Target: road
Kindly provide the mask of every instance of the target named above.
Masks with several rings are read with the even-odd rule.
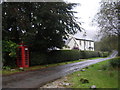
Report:
[[[46,68],[34,71],[27,72],[13,75],[5,76],[2,77],[2,88],[38,88],[42,85],[50,81],[52,81],[68,74],[72,73],[76,71],[80,71],[79,70],[93,64],[103,61],[113,58],[117,55],[117,53],[119,52],[115,51],[111,54],[112,55],[106,58],[96,59],[92,60],[88,60],[80,62],[69,64],[59,66]]]

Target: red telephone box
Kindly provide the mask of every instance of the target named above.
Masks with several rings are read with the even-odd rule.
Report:
[[[20,67],[29,67],[29,51],[27,46],[26,46],[22,43],[18,44],[20,45],[17,50],[17,66]]]

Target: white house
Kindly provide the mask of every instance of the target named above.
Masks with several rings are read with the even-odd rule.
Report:
[[[66,47],[62,48],[65,49],[74,49],[85,50],[94,51],[94,41],[90,40],[83,39],[79,39],[74,37],[69,38],[66,42]]]

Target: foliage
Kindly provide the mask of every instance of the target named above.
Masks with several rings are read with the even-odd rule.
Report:
[[[86,51],[72,50],[53,50],[55,51],[51,51],[47,53],[44,53],[44,54],[40,52],[32,52],[31,55],[31,59],[30,57],[31,63],[31,65],[38,65],[52,63],[64,62],[68,61],[72,61],[80,59],[84,59],[96,57],[104,57],[107,55],[102,53],[104,52],[99,53],[101,52],[91,51]]]
[[[38,65],[47,64],[47,55],[45,53],[37,52],[31,52],[30,55],[31,53],[30,58],[30,64],[31,66]]]
[[[54,62],[58,62],[71,61],[76,60],[82,58],[82,56],[80,54],[79,50],[58,50],[54,51],[51,51],[48,55],[49,59],[48,57],[48,61],[52,62],[50,63]]]
[[[120,1],[114,2],[110,1],[112,2],[106,2],[102,1],[101,3],[101,7],[99,12],[98,12],[96,16],[96,20],[98,24],[99,28],[100,26],[100,31],[99,32],[100,36],[112,35],[116,35],[118,37],[117,41],[118,39],[118,54],[120,57],[120,46],[119,48],[120,44],[120,25],[119,27],[120,20],[120,16],[119,18],[120,14]]]
[[[118,45],[117,38],[118,40],[117,36],[113,35],[114,36],[106,36],[100,39],[102,40],[95,42],[95,50],[98,51],[104,51],[102,52],[108,51],[117,50]]]
[[[7,41],[3,40],[2,43],[3,49],[2,47],[3,56],[5,52],[9,52],[9,56],[12,57],[16,57],[16,50],[18,46],[17,44],[9,40],[10,41]]]
[[[113,68],[118,67],[120,68],[120,57],[118,57],[111,59],[109,62],[110,66],[115,67]]]
[[[103,57],[107,57],[109,54],[109,52],[103,52]]]
[[[3,39],[6,39],[11,40],[17,43],[23,41],[30,45],[32,51],[45,51],[49,48],[53,48],[57,47],[58,48],[62,48],[63,45],[64,47],[64,39],[66,39],[68,34],[74,34],[78,31],[81,31],[80,24],[80,23],[76,21],[76,19],[74,15],[75,12],[71,10],[78,4],[71,3],[59,2],[20,2],[21,3],[15,2],[6,2],[2,4],[3,11],[2,15],[3,23]]]
[[[82,58],[86,59],[87,58],[100,57],[101,56],[99,52],[95,51],[81,51],[82,57]]]
[[[8,66],[3,66],[2,69],[8,70],[12,69]]]
[[[2,54],[3,56],[2,61],[4,65],[14,65],[15,63],[16,54],[16,50],[18,46],[17,44],[9,40],[10,41],[7,41],[3,40],[2,43],[3,48],[2,49]]]
[[[109,56],[110,52],[99,52],[99,56],[101,57],[105,57]]]
[[[114,35],[113,34],[115,35],[116,33],[117,35],[120,34],[118,27],[117,29],[118,25],[117,27],[119,18],[118,15],[119,17],[119,7],[120,9],[119,4],[120,2],[106,2],[102,1],[101,3],[101,7],[99,11],[96,16],[96,20],[98,24],[101,29],[100,28],[100,32],[102,32],[102,34],[108,34],[106,35],[110,34]]]

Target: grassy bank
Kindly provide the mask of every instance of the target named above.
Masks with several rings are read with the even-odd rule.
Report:
[[[1,74],[2,72],[2,75],[9,75],[17,73],[29,71],[41,69],[55,66],[63,65],[72,63],[84,61],[89,59],[81,59],[79,60],[72,61],[59,63],[54,64],[50,64],[42,65],[34,66],[26,68],[23,69],[25,70],[19,70],[19,68],[12,69],[8,67],[7,68],[2,70],[3,71],[0,71]],[[97,57],[95,58],[88,58],[91,59],[97,59],[101,57]]]
[[[118,72],[120,73],[120,68],[116,67],[112,67],[110,63],[110,60],[106,60],[108,61],[105,61],[98,63],[94,65],[92,65],[87,68],[85,68],[85,71],[79,71],[74,73],[67,76],[67,81],[65,82],[70,83],[70,85],[65,87],[70,88],[90,88],[93,84],[94,86],[95,84],[96,88],[118,88],[119,84],[118,86],[118,81],[120,81],[120,79],[118,77],[120,74],[118,74]],[[115,61],[113,58],[112,61]]]

